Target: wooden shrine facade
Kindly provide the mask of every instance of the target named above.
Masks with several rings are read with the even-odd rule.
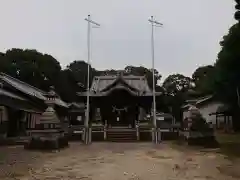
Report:
[[[121,75],[109,76],[100,76],[94,77],[91,87],[89,91],[90,101],[90,124],[94,121],[102,122],[102,124],[110,126],[130,126],[134,128],[137,122],[142,120],[146,114],[150,114],[152,106],[153,94],[151,89],[148,84],[147,80],[145,76],[135,76],[131,75],[127,76]],[[79,96],[87,97],[87,92],[80,94],[79,92]],[[160,93],[156,93],[156,95],[160,95]],[[87,98],[84,98],[86,102]]]

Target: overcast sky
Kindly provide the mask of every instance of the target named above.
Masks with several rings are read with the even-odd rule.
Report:
[[[0,19],[1,23],[0,30],[0,51],[4,52],[10,48],[25,48],[36,49],[41,52],[48,53],[55,57],[61,64],[64,67],[74,60],[87,60],[87,22],[83,20],[88,14],[92,14],[92,19],[101,24],[101,29],[92,29],[92,64],[94,68],[101,69],[115,68],[119,69],[123,68],[127,65],[133,65],[137,66],[141,65],[151,68],[151,43],[150,39],[151,35],[151,27],[147,19],[152,15],[164,24],[164,28],[159,28],[155,29],[155,66],[164,77],[173,73],[182,73],[191,77],[192,72],[200,65],[213,64],[220,49],[219,42],[224,34],[226,34],[229,28],[234,22],[233,18],[234,8],[234,0],[177,0],[173,1],[167,0],[20,0],[0,0]]]

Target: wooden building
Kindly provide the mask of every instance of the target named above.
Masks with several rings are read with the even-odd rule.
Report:
[[[142,115],[151,113],[152,104],[153,100],[153,95],[152,90],[149,86],[147,80],[145,76],[138,76],[128,75],[118,74],[120,75],[108,76],[100,76],[94,77],[91,87],[89,91],[90,99],[90,125],[92,121],[100,120],[103,124],[107,123],[106,124],[111,127],[116,126],[129,127],[130,125],[133,129],[138,122],[138,121],[143,119]],[[87,92],[83,93],[79,93],[79,96],[87,96]],[[162,93],[156,93],[156,96],[160,95]]]
[[[206,121],[206,122],[210,124],[216,129],[232,129],[232,113],[227,105],[217,100],[213,95],[208,95],[210,96],[201,97],[197,99],[189,100],[188,99],[187,104],[182,107],[183,111],[183,119],[185,119],[189,117],[189,108],[192,106],[196,106],[203,117]]]
[[[39,89],[19,80],[8,75],[0,72],[0,82],[1,86],[0,87],[0,136],[5,137],[10,137],[23,136],[27,134],[27,130],[36,129],[40,117],[42,112],[44,112],[47,107],[45,103],[46,99],[46,95],[47,93]],[[60,119],[64,120],[67,115],[67,111],[68,107],[66,103],[61,100],[59,95],[55,102],[57,113]]]

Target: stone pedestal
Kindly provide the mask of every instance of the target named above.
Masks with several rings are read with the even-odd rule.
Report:
[[[37,129],[31,131],[31,137],[28,143],[24,144],[26,149],[45,150],[55,150],[67,147],[68,145],[68,139],[66,135],[66,130],[63,125],[57,116],[53,107],[54,107],[56,95],[54,91],[52,90],[48,93],[46,103],[48,107],[42,115],[40,121],[40,123]]]
[[[38,130],[34,130],[32,133],[32,135],[28,143],[25,144],[25,149],[42,150],[57,150],[63,148],[68,147],[68,140],[66,136],[64,135],[64,131],[60,131],[56,130],[54,131]]]
[[[211,147],[214,148],[219,146],[219,145],[215,138],[213,130],[212,132],[190,131],[185,131],[181,133],[181,136],[184,137],[184,138],[188,145],[199,146],[207,147]]]

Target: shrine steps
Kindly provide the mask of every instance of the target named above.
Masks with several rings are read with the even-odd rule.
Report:
[[[128,129],[118,128],[116,129],[111,129],[107,131],[107,136],[106,140],[110,142],[136,142],[137,140],[136,130],[134,129]]]

